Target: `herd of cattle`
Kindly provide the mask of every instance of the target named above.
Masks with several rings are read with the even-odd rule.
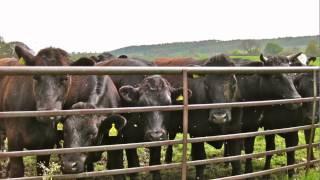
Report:
[[[177,75],[120,75],[102,76],[90,75],[86,76],[68,75],[36,75],[32,76],[0,76],[0,111],[20,111],[103,108],[146,106],[157,106],[181,104],[182,84],[182,77]],[[64,139],[63,146],[67,148],[100,145],[130,143],[148,141],[158,141],[175,138],[176,134],[182,131],[182,111],[171,112],[157,111],[152,112],[116,114],[108,115],[75,115],[64,117],[55,116],[49,117],[2,118],[0,122],[0,126],[8,140],[8,151],[20,151],[24,149],[50,149],[56,145],[60,147],[59,140]],[[288,99],[313,96],[313,76],[309,73],[287,74],[283,73],[271,74],[221,74],[189,75],[188,80],[188,96],[190,104],[200,104],[283,99]],[[15,51],[20,60],[13,58],[0,59],[0,66],[199,66],[203,67],[218,66],[305,66],[316,59],[312,57],[308,58],[301,53],[290,56],[260,56],[260,61],[250,61],[239,59],[232,59],[225,55],[219,55],[212,57],[205,61],[199,61],[188,58],[167,58],[157,59],[153,62],[124,56],[116,57],[107,54],[103,54],[97,57],[85,57],[72,62],[64,50],[56,48],[44,48],[35,55],[24,47],[16,46]],[[260,126],[266,129],[276,129],[310,124],[312,119],[312,103],[297,103],[293,104],[239,108],[225,108],[202,110],[194,110],[189,112],[189,127],[188,132],[191,137],[198,137],[257,131]],[[81,153],[65,154],[61,156],[62,172],[67,174],[93,171],[93,163],[100,159],[101,153]],[[240,155],[244,146],[245,153],[253,153],[255,136],[242,140],[236,139],[224,141],[206,142],[219,149],[225,144],[225,156]],[[107,169],[123,169],[123,150],[107,151]],[[11,157],[7,172],[9,177],[19,177],[24,176],[24,166],[22,157]],[[191,155],[193,160],[206,159],[204,143],[192,143],[192,150]],[[139,167],[139,158],[136,149],[126,149],[128,167]],[[151,147],[150,152],[150,165],[161,164],[161,147]],[[298,142],[298,132],[280,134],[285,140],[287,147],[296,146]],[[242,173],[240,160],[231,161],[233,176]],[[266,151],[275,149],[274,135],[266,135]],[[196,179],[204,179],[204,165],[198,165],[196,169]],[[287,152],[287,165],[295,163],[295,151]],[[172,160],[172,146],[168,146],[165,161],[169,164]],[[37,162],[44,162],[48,166],[50,155],[37,156]],[[245,165],[245,173],[253,172],[251,159],[247,159]],[[271,154],[266,157],[265,170],[270,168]],[[160,171],[152,171],[153,179],[161,179]],[[125,179],[125,175],[115,175],[114,179]],[[306,140],[310,138],[310,130],[305,130]],[[137,173],[130,174],[131,179],[138,178]],[[287,175],[292,176],[295,171],[289,170]],[[41,175],[41,168],[36,171]],[[59,128],[63,122],[63,130]]]

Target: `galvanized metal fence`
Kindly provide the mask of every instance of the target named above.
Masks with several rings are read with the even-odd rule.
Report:
[[[117,174],[125,174],[137,172],[158,170],[176,168],[181,168],[181,179],[187,179],[187,170],[188,166],[226,162],[234,160],[243,160],[249,158],[263,157],[267,155],[292,151],[296,150],[307,149],[308,155],[306,162],[272,169],[234,176],[224,177],[219,179],[242,179],[252,177],[260,176],[277,172],[305,166],[307,171],[310,169],[310,165],[315,164],[320,162],[320,160],[311,160],[310,153],[313,147],[320,147],[320,142],[312,143],[311,139],[307,144],[283,149],[250,154],[192,161],[187,161],[187,144],[199,142],[239,139],[261,135],[265,135],[292,132],[302,130],[311,129],[311,138],[320,125],[315,123],[316,109],[316,104],[320,99],[317,95],[318,88],[315,77],[319,76],[320,67],[223,67],[0,67],[0,75],[59,75],[63,74],[76,75],[101,75],[124,74],[128,75],[133,74],[169,74],[182,75],[183,79],[183,96],[187,97],[187,89],[188,85],[187,77],[188,73],[206,74],[211,73],[238,73],[242,74],[253,73],[301,73],[306,72],[313,73],[314,83],[314,96],[306,98],[262,101],[240,102],[209,104],[198,104],[188,105],[188,98],[184,98],[183,105],[140,107],[112,108],[92,109],[67,110],[49,111],[30,111],[0,112],[0,118],[28,117],[83,114],[97,114],[120,113],[160,111],[170,111],[183,110],[183,140],[169,140],[153,142],[148,142],[128,144],[122,144],[72,148],[54,149],[32,150],[5,152],[0,152],[0,158],[18,157],[36,155],[59,154],[63,154],[79,152],[88,152],[127,149],[141,147],[149,147],[179,144],[183,144],[183,154],[181,163],[176,163],[139,167],[91,172],[63,175],[54,175],[53,178],[66,179],[116,175]],[[313,117],[311,125],[288,128],[255,132],[233,134],[195,138],[187,138],[188,128],[188,112],[197,109],[206,109],[228,107],[240,107],[261,106],[277,104],[299,103],[302,102],[313,102]],[[40,176],[16,178],[14,179],[42,179],[41,175]]]

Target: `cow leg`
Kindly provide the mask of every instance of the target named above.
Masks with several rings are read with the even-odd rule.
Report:
[[[137,167],[141,166],[139,164],[139,159],[137,153],[137,149],[126,149],[126,153],[128,164],[129,169],[131,167]],[[133,174],[130,174],[130,179],[133,180],[137,179],[138,178],[137,175],[139,174],[135,173],[131,173]]]
[[[285,137],[286,146],[287,148],[290,147],[297,146],[298,144],[298,132],[291,132],[293,133],[288,133],[288,136]],[[287,165],[291,165],[295,163],[295,151],[289,151],[291,152],[287,152]],[[294,174],[294,169],[290,169],[289,171],[288,169],[288,174],[289,178],[293,178],[292,177]]]
[[[230,155],[228,151],[230,150],[228,150],[228,146],[227,142],[224,142],[224,157],[228,157]],[[230,162],[228,161],[227,160],[224,164],[225,168],[227,168],[228,167]]]
[[[305,140],[306,144],[308,144],[311,136],[311,131],[309,128],[308,130],[304,130]],[[311,151],[311,155],[310,153],[311,160],[314,160],[315,159],[313,149],[312,147]],[[314,141],[314,135],[313,133],[312,142],[313,144]],[[307,157],[310,156],[308,155],[309,151],[307,151]]]
[[[273,134],[271,135],[266,135],[265,137],[266,147],[266,151],[275,150],[275,141],[274,143],[275,135]],[[264,170],[267,170],[271,168],[271,160],[273,155],[267,155],[266,158],[265,163]],[[270,177],[270,175],[266,175],[265,174],[264,179],[269,179]]]
[[[165,161],[167,163],[172,163],[173,145],[172,147],[172,145],[168,145],[167,150],[166,148]],[[176,135],[176,133],[169,133],[169,140],[171,140],[175,139]]]
[[[108,151],[107,154],[108,159],[107,164],[107,169],[122,169],[124,168],[123,163],[123,150],[116,150],[112,151]],[[125,180],[125,176],[123,175],[116,175],[112,177],[114,178],[112,179],[117,180]]]
[[[153,147],[151,148],[150,149],[150,158],[149,165],[158,165],[162,163],[160,161],[161,157],[161,147]],[[152,171],[153,179],[154,180],[160,180],[161,178],[159,169],[158,171]]]
[[[248,137],[250,138],[246,138],[245,141],[245,154],[252,154],[254,149],[254,145],[255,137]],[[245,173],[249,173],[253,172],[252,162],[252,158],[247,158],[246,160],[245,169]]]
[[[228,153],[231,157],[232,156],[240,155],[241,153],[242,140],[238,139],[234,140],[230,140],[227,142],[227,146]],[[236,161],[231,161],[232,169],[232,175],[237,175],[241,173],[241,167],[240,160],[234,160]]]
[[[49,167],[50,155],[44,155],[42,156],[37,156],[37,175],[40,176],[43,174],[43,170],[39,165],[41,162],[45,167]]]
[[[8,176],[11,177],[23,177],[24,175],[24,169],[23,158],[21,157],[11,157],[13,158],[9,158],[9,164],[8,168],[9,168],[8,172]],[[21,137],[19,137],[19,134],[15,134],[17,135],[13,136],[14,137],[8,136],[8,151],[22,151],[23,149],[21,139]]]
[[[275,135],[273,134],[271,135],[266,135],[265,137],[266,147],[266,151],[275,150],[275,141],[274,143]],[[267,155],[266,158],[264,169],[266,170],[271,168],[271,160],[273,155]]]
[[[192,153],[191,151],[192,159],[195,160],[199,160],[206,159],[206,153],[204,147],[204,143],[202,142],[200,143],[193,143],[192,146]],[[204,178],[204,173],[205,165],[200,165],[196,166],[196,179],[199,180],[203,180]]]

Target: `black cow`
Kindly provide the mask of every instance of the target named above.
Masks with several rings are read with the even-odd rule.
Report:
[[[64,147],[69,148],[81,147],[97,145],[102,145],[119,143],[123,143],[122,136],[122,130],[126,123],[126,119],[124,117],[117,115],[104,116],[100,115],[74,115],[66,118],[64,122]],[[86,171],[93,171],[93,162],[99,160],[102,152],[96,152],[94,153],[80,153],[64,154],[62,158],[62,171],[67,174],[74,173],[80,173]],[[116,169],[123,168],[123,155],[122,150],[116,150],[114,151],[108,151],[107,169]],[[89,103],[79,102],[72,106],[72,109],[94,109],[97,107]],[[125,179],[123,175],[118,175],[113,178],[120,180]],[[113,99],[113,96],[108,96],[108,99]]]
[[[284,99],[299,98],[301,97],[294,86],[293,79],[289,75],[285,74],[281,74],[265,74],[243,75],[238,75],[239,85],[240,90],[242,93],[242,101],[256,101],[261,100]],[[257,131],[261,124],[262,111],[267,107],[252,107],[244,108],[242,132],[250,132]],[[260,57],[263,66],[289,66],[290,59],[286,57],[282,56],[277,56],[265,58],[262,54]],[[253,152],[254,143],[255,137],[245,138],[245,153],[248,154]],[[246,165],[245,172],[247,173],[252,172],[252,159],[248,158],[246,161]],[[292,110],[299,108],[302,104],[286,104],[285,107]],[[238,62],[238,64],[244,65],[243,64]]]
[[[302,107],[296,110],[291,110],[286,108],[281,105],[268,106],[264,109],[263,116],[261,120],[261,126],[263,126],[265,130],[279,129],[311,124],[312,120],[313,103],[312,102],[308,103],[303,103]],[[311,73],[294,74],[294,83],[297,90],[302,97],[312,97],[314,92],[313,85],[313,74]],[[298,53],[290,58],[290,66],[304,66],[315,60],[317,58],[313,57],[307,58],[305,54]],[[296,130],[295,132],[285,133],[278,134],[285,139],[286,147],[290,147],[298,145],[298,133]],[[265,135],[266,145],[266,149],[267,151],[275,149],[275,143],[274,141],[275,135]],[[291,165],[295,163],[295,151],[287,152],[287,165]],[[267,156],[264,169],[270,169],[270,166],[272,155]],[[310,138],[310,130],[305,130],[305,138],[307,144]],[[288,171],[289,178],[293,176],[294,169]],[[314,159],[313,151],[311,151],[311,158]],[[316,80],[317,87],[319,84],[319,80]],[[318,108],[315,109],[318,110]]]
[[[124,107],[141,106],[157,106],[174,104],[177,97],[182,94],[182,88],[173,88],[167,80],[158,75],[147,76],[143,75],[132,75],[128,76],[118,75],[112,75],[111,77],[119,91],[119,93],[122,99],[122,104]],[[151,112],[137,113],[124,114],[127,120],[127,124],[123,130],[124,143],[130,143],[146,141],[158,141],[167,139],[168,130],[167,126],[170,118],[170,112],[156,111]],[[129,58],[119,58],[97,64],[100,66],[153,66],[153,64],[144,60],[133,59]],[[127,149],[126,152],[129,167],[139,167],[139,161],[136,149]],[[152,165],[160,164],[161,151],[161,147],[150,148],[150,159],[149,164]],[[160,175],[159,171],[153,171],[153,179],[160,179]],[[137,174],[130,174],[131,179],[135,179]]]
[[[74,115],[67,118],[64,122],[64,147],[81,147],[86,146],[97,145],[97,136],[100,125],[106,122],[111,123],[107,116],[85,115],[78,116]],[[86,108],[89,109],[105,107],[113,108],[116,107],[120,107],[120,97],[114,84],[109,76],[96,76],[94,89],[90,93],[88,100],[85,104],[80,102],[72,106],[72,109],[82,109]],[[63,156],[63,173],[75,173],[84,172],[84,170],[91,171],[93,170],[93,164],[94,159],[86,157],[89,156],[85,153],[77,154],[67,154]],[[114,155],[109,155],[115,158],[107,162],[109,163],[118,164],[112,168],[121,168],[124,166],[119,163],[122,163],[122,156]],[[118,128],[122,129],[124,125],[123,120],[119,120],[120,125],[116,122]],[[116,118],[112,118],[113,122]],[[117,162],[116,157],[119,158]],[[109,166],[110,169],[113,166]]]
[[[191,104],[222,103],[238,101],[241,97],[239,91],[237,79],[234,74],[216,74],[200,75],[192,74],[188,79],[188,88],[193,92],[189,102]],[[237,133],[241,132],[241,126],[242,110],[239,108],[218,108],[220,109],[198,110],[189,111],[189,132],[191,137],[198,137],[220,135],[224,134]],[[157,59],[156,64],[162,66],[181,66],[200,65],[205,67],[216,66],[235,66],[228,56],[223,55],[219,55],[211,58],[202,64],[197,61],[190,59],[174,60],[176,59]],[[205,159],[206,155],[203,142],[201,143],[192,143],[192,160],[198,160]],[[178,131],[181,131],[182,113],[178,112],[175,117],[170,120],[176,123],[171,128],[170,135],[170,139],[173,139]],[[228,140],[229,153],[232,155],[239,155],[241,152],[241,140]],[[181,76],[168,76],[164,76],[175,86],[181,86]],[[240,174],[241,169],[240,165],[240,161],[232,161],[232,175]],[[196,166],[196,179],[204,179],[204,165]],[[207,142],[217,148],[221,148],[223,141],[216,141],[214,142]],[[171,161],[172,155],[172,147],[168,147],[169,150],[166,156],[167,161]]]

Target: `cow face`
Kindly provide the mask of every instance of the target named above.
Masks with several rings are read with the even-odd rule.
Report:
[[[294,83],[299,93],[302,97],[313,97],[314,95],[314,86],[313,84],[314,82],[312,73],[305,73],[299,75],[294,79]],[[306,124],[311,124],[313,115],[313,102],[305,102],[304,104],[303,102],[302,110],[303,118]],[[316,107],[316,118],[317,122],[319,120],[317,115],[319,110],[320,109]],[[317,87],[319,83],[320,82],[317,82]],[[315,104],[318,106],[318,103]],[[319,92],[318,90],[318,94],[319,96]]]
[[[97,138],[99,133],[101,137],[104,137],[104,134],[108,134],[108,129],[109,131],[114,123],[114,127],[117,134],[111,134],[111,136],[116,135],[116,136],[120,135],[121,130],[124,126],[126,122],[122,116],[118,116],[114,115],[106,118],[102,116],[92,115],[74,115],[68,117],[64,122],[64,147],[68,148],[81,147],[91,146],[96,145],[100,145],[98,138]],[[84,172],[85,168],[85,164],[88,157],[88,153],[75,153],[71,154],[64,154],[62,159],[63,163],[62,162],[63,167],[62,169],[64,173],[77,173]],[[81,102],[73,105],[72,109],[91,109],[95,108],[93,105],[86,103]],[[99,128],[102,124],[103,129]]]
[[[182,89],[176,89],[172,88],[170,84],[165,79],[158,75],[146,77],[137,87],[128,86],[124,86],[119,89],[119,92],[122,99],[132,106],[158,106],[171,105],[178,95],[182,93]],[[141,113],[141,119],[144,123],[144,136],[145,140],[152,141],[163,140],[167,139],[167,128],[164,126],[168,123],[165,122],[169,119],[169,112],[159,111],[153,111],[151,112],[147,112]]]
[[[238,95],[238,86],[236,76],[233,74],[209,74],[202,77],[204,85],[205,92],[208,103],[226,103],[235,101]],[[231,108],[218,108],[216,109],[211,109],[209,113],[209,122],[215,124],[223,124],[232,121],[231,114]],[[234,63],[230,60],[228,56],[223,55],[219,55],[211,58],[202,65],[205,66],[214,66],[218,67],[221,66],[234,66]]]
[[[68,95],[69,90],[72,83],[72,79],[71,76],[65,75],[33,75],[33,94],[35,99],[36,105],[36,110],[58,110],[62,109],[63,104],[66,99]],[[23,49],[16,46],[16,53],[18,54],[19,58],[23,58],[25,64],[29,66],[70,66],[90,66],[94,65],[93,60],[86,58],[82,58],[74,62],[72,62],[69,60],[67,52],[63,51],[62,49],[56,48],[47,48],[42,50],[35,56]],[[46,121],[47,117],[38,117],[38,121]],[[60,117],[57,117],[54,116],[49,119],[54,120]]]
[[[294,85],[293,80],[293,75],[289,75],[284,73],[280,73],[278,74],[269,74],[261,75],[261,79],[259,85],[260,90],[260,94],[264,96],[264,98],[269,99],[286,99],[301,98]],[[264,64],[266,66],[289,66],[289,64],[290,60],[286,57],[280,56],[270,56],[267,58],[262,55],[261,54],[260,59]],[[302,103],[297,103],[299,104],[286,104],[287,109],[296,109],[300,107]]]

